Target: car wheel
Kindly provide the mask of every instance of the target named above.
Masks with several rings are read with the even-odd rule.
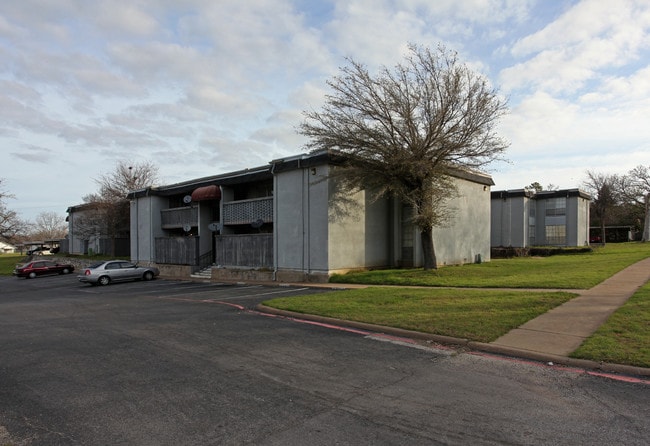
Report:
[[[154,274],[150,271],[146,271],[143,275],[143,279],[147,281],[152,280],[154,276]]]
[[[29,276],[27,277],[32,279],[36,277],[38,275],[34,272],[31,272],[27,275]]]
[[[64,268],[62,271],[62,274],[69,274],[70,272],[68,268]]]
[[[104,286],[109,284],[110,282],[110,278],[107,276],[101,276],[98,280],[98,284]]]

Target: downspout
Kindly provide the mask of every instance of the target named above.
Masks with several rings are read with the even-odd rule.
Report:
[[[277,192],[278,189],[277,184],[277,178],[275,174],[275,168],[276,164],[272,162],[271,172],[273,179],[273,246],[273,264],[272,281],[277,281],[278,265],[278,261],[279,257],[278,252],[278,232],[277,217],[278,213]]]
[[[155,252],[154,247],[155,241],[155,237],[153,231],[154,226],[153,223],[153,205],[152,200],[150,196],[150,188],[148,188],[145,196],[148,197],[149,219],[149,239],[150,237],[149,245],[149,251],[150,249],[149,258],[149,264],[154,264],[156,260],[154,256]]]
[[[308,248],[308,243],[306,235],[306,226],[305,221],[306,215],[306,208],[305,203],[306,199],[305,182],[305,175],[306,173],[304,169],[301,169],[302,175],[303,184],[301,186],[301,207],[302,211],[301,220],[302,245],[301,268],[303,276],[305,274],[306,266],[306,251]],[[298,160],[298,165],[300,169],[300,160]]]
[[[136,217],[135,221],[136,225],[135,227],[136,237],[136,256],[135,262],[138,263],[139,261],[139,208],[139,201],[136,197],[135,200],[135,208]]]
[[[307,257],[306,265],[308,278],[311,274],[311,226],[310,203],[310,171],[306,169],[303,169],[305,181],[306,195],[306,211],[305,209],[306,227],[307,231],[305,243],[306,243],[306,251]]]

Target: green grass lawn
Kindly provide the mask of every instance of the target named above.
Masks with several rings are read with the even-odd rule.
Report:
[[[567,292],[522,291],[516,288],[586,289],[596,285],[617,272],[634,263],[650,256],[650,243],[625,243],[596,248],[590,253],[563,255],[541,258],[520,258],[497,260],[485,263],[440,268],[436,271],[426,272],[422,270],[382,270],[352,273],[334,277],[334,282],[379,285],[401,285],[405,287],[373,287],[307,296],[277,299],[265,302],[267,306],[308,314],[313,314],[486,342],[493,341],[510,330],[562,303],[575,296]],[[643,287],[573,354],[576,358],[650,367],[650,283]],[[428,286],[428,288],[405,288],[412,285]]]
[[[0,254],[0,275],[11,275],[16,265],[22,262],[26,257],[25,255],[15,254]]]
[[[606,323],[602,326],[575,351],[571,356],[576,358],[589,359],[613,363],[633,365],[650,368],[650,282],[642,287],[629,299],[627,303],[615,312]]]
[[[591,253],[559,255],[547,257],[527,257],[507,259],[497,259],[479,264],[468,264],[460,266],[446,266],[433,271],[425,271],[421,269],[402,269],[353,272],[342,275],[334,275],[330,282],[378,285],[413,285],[446,287],[511,288],[588,289],[635,262],[650,256],[650,243],[624,243],[595,248]]]
[[[570,299],[576,295],[565,292],[534,292],[464,289],[419,289],[375,287],[361,289],[349,290],[305,296],[275,299],[263,303],[279,309],[369,323],[435,334],[486,342],[492,341],[529,320]]]

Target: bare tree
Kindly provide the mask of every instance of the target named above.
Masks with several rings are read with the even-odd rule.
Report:
[[[327,83],[333,92],[327,96],[322,110],[305,112],[305,120],[299,127],[299,132],[310,138],[305,150],[328,150],[341,154],[344,160],[340,169],[333,169],[344,190],[361,190],[376,191],[375,197],[394,196],[413,208],[413,220],[421,234],[425,270],[437,268],[432,229],[448,221],[453,211],[447,202],[457,194],[452,176],[460,170],[480,168],[495,160],[507,148],[508,143],[496,135],[495,126],[507,110],[506,104],[488,84],[487,80],[459,62],[455,53],[440,47],[436,51],[410,44],[409,52],[404,61],[391,69],[382,67],[376,75],[371,75],[365,66],[351,59],[348,67],[341,68],[341,73]]]
[[[621,178],[621,190],[626,200],[643,210],[644,217],[642,237],[643,241],[650,241],[650,167],[640,165],[633,169],[626,175]]]
[[[102,175],[95,180],[99,187],[99,193],[100,201],[108,202],[121,201],[125,200],[127,194],[131,191],[142,189],[155,184],[158,180],[158,167],[149,161],[135,163],[127,161],[119,161],[116,165],[114,171]]]
[[[593,197],[591,205],[592,213],[599,221],[601,230],[601,243],[606,245],[606,226],[613,210],[620,201],[619,192],[620,177],[616,175],[599,173],[592,171],[587,171],[587,178],[584,183],[584,186]]]
[[[8,209],[4,203],[5,199],[14,198],[13,195],[6,192],[2,189],[2,184],[4,180],[0,177],[0,238],[10,241],[19,233],[24,230],[25,225],[16,212]]]
[[[38,214],[32,226],[33,228],[30,235],[33,239],[48,240],[58,240],[65,237],[67,230],[67,226],[63,217],[52,211],[46,211]]]

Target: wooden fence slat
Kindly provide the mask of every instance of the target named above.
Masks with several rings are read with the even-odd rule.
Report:
[[[215,245],[216,255],[216,264],[223,266],[252,267],[259,268],[271,268],[273,265],[273,238],[272,234],[246,234],[244,235],[220,235],[216,237]]]

